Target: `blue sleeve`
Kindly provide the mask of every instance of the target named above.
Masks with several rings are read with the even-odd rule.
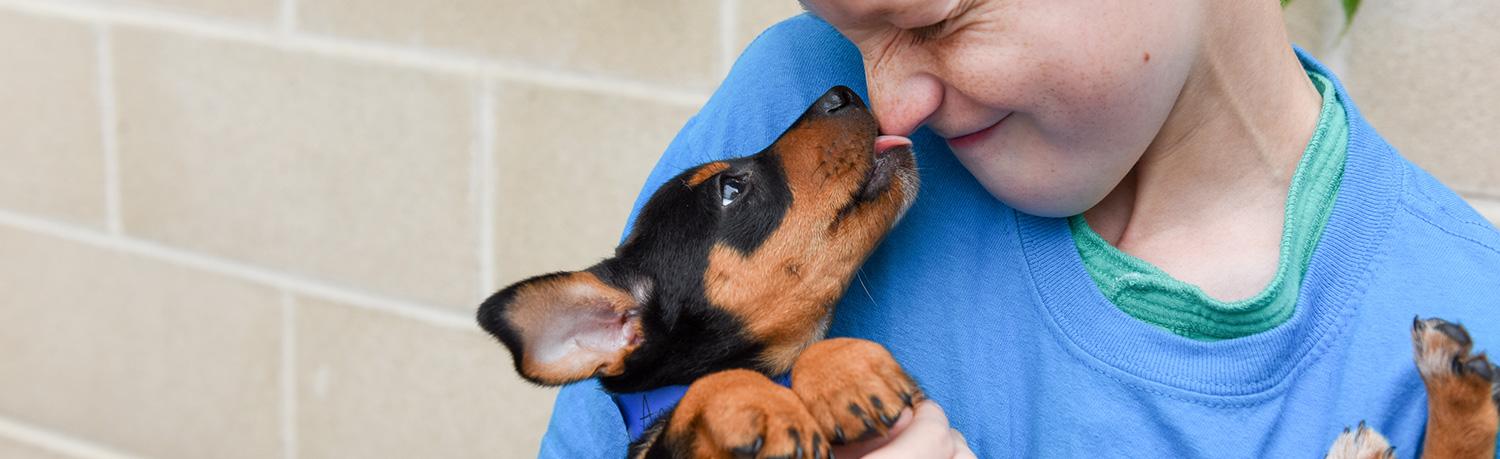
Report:
[[[754,154],[767,146],[795,121],[810,103],[832,86],[845,85],[865,96],[865,86],[862,63],[857,49],[826,23],[810,15],[805,14],[787,20],[769,29],[756,39],[739,58],[726,78],[697,115],[688,122],[665,151],[647,180],[631,214],[631,221],[652,192],[664,182],[687,168],[708,161]],[[547,432],[543,438],[539,456],[545,458],[601,458],[617,459],[624,456],[628,440],[618,408],[594,379],[565,386],[557,397]]]

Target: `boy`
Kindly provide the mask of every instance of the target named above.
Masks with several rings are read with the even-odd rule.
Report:
[[[756,152],[783,130],[808,102],[833,84],[865,89],[884,133],[913,136],[925,185],[917,204],[869,261],[839,306],[830,335],[868,338],[886,345],[933,398],[888,445],[864,445],[887,457],[953,457],[971,448],[979,456],[1225,456],[1294,457],[1322,454],[1344,427],[1364,419],[1404,451],[1419,450],[1426,411],[1406,332],[1415,314],[1461,320],[1481,342],[1500,333],[1493,305],[1500,301],[1500,235],[1453,193],[1395,153],[1366,123],[1330,71],[1289,46],[1277,2],[949,0],[806,0],[812,13],[781,23],[750,46],[712,99],[675,139],[645,186],[649,191],[686,166]],[[563,389],[541,454],[545,457],[618,457],[628,441],[611,397],[586,384]]]

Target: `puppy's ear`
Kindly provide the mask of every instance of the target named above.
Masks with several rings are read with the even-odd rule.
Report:
[[[597,376],[615,376],[623,373],[625,357],[641,345],[642,335],[639,314],[643,298],[606,283],[592,273],[582,271],[554,273],[531,278],[505,288],[488,298],[478,309],[478,321],[481,327],[498,338],[510,350],[518,373],[527,380],[542,385],[559,385]]]

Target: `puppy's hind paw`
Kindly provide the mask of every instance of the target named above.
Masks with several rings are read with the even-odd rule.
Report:
[[[1500,369],[1490,362],[1484,353],[1472,354],[1473,341],[1466,329],[1461,325],[1436,318],[1425,319],[1415,318],[1411,329],[1415,362],[1422,377],[1429,389],[1430,402],[1445,402],[1473,406],[1485,405],[1488,397],[1492,403],[1500,403]]]
[[[1331,459],[1393,459],[1395,455],[1395,450],[1382,435],[1367,426],[1362,420],[1354,431],[1346,427],[1343,432],[1336,440],[1327,453],[1326,458]]]
[[[1423,443],[1426,457],[1494,457],[1495,438],[1500,426],[1500,415],[1497,411],[1497,387],[1500,383],[1500,370],[1490,362],[1484,353],[1472,354],[1473,341],[1462,325],[1435,318],[1427,319],[1415,318],[1411,330],[1416,365],[1427,389],[1428,423]]]

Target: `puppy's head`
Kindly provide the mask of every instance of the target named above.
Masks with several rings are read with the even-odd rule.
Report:
[[[918,182],[913,153],[906,139],[878,135],[876,122],[863,102],[849,88],[835,87],[822,96],[773,144],[756,155],[699,165],[666,182],[641,209],[632,231],[613,256],[586,270],[536,276],[498,291],[478,308],[478,322],[511,350],[518,373],[535,384],[556,385],[597,376],[607,389],[622,392],[688,382],[707,373],[728,368],[750,368],[773,374],[788,370],[797,353],[824,333],[833,308],[860,264],[916,198]]]

